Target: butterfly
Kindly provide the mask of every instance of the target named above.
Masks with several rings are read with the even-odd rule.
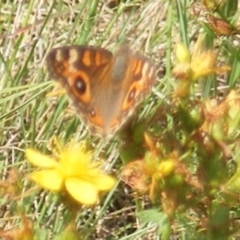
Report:
[[[76,45],[54,48],[49,52],[46,58],[47,69],[51,78],[59,82],[66,91],[78,113],[89,127],[92,133],[105,137],[113,134],[122,127],[122,126],[133,113],[136,107],[146,96],[150,91],[156,80],[156,71],[154,65],[150,59],[140,54],[134,52],[126,45],[121,46],[114,54],[104,48],[91,46]]]

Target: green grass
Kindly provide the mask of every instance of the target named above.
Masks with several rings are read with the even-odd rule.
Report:
[[[59,1],[21,1],[17,4],[9,0],[0,2],[0,169],[1,182],[0,199],[1,208],[0,223],[0,235],[4,239],[22,239],[20,238],[7,238],[4,234],[10,229],[27,229],[22,217],[26,217],[32,225],[28,228],[34,231],[34,239],[158,239],[169,239],[174,236],[178,239],[195,239],[198,231],[199,216],[183,209],[178,212],[169,220],[161,204],[150,203],[148,196],[139,195],[118,179],[125,160],[122,150],[123,141],[118,133],[107,142],[90,134],[77,114],[67,111],[71,107],[66,96],[56,97],[46,97],[53,89],[53,81],[49,77],[45,68],[45,58],[50,49],[54,47],[74,44],[100,46],[113,52],[123,43],[127,43],[132,50],[141,52],[153,59],[158,73],[158,77],[151,93],[141,104],[141,108],[134,115],[133,126],[147,122],[146,131],[150,125],[160,123],[156,132],[158,140],[165,134],[175,130],[175,113],[171,110],[173,98],[172,94],[178,82],[171,74],[176,61],[174,53],[175,44],[181,41],[192,50],[200,28],[207,36],[205,43],[207,48],[211,46],[219,52],[219,63],[225,63],[233,67],[230,73],[207,77],[207,81],[199,82],[189,98],[194,99],[197,94],[200,99],[216,98],[221,94],[226,95],[229,88],[236,89],[239,77],[240,47],[233,44],[240,39],[234,36],[218,37],[204,25],[200,17],[191,13],[193,9],[190,1],[170,0],[123,1],[113,9],[108,7],[107,1],[99,0]],[[54,135],[66,144],[73,138],[79,141],[85,140],[96,149],[95,155],[105,159],[105,166],[119,181],[115,188],[108,193],[97,206],[79,209],[75,222],[78,235],[64,238],[64,234],[73,220],[68,207],[63,205],[60,198],[56,194],[45,191],[32,191],[33,184],[24,177],[34,169],[25,159],[24,152],[26,148],[33,147],[45,153],[50,153],[49,144]],[[234,16],[234,21],[240,14],[236,11],[231,15],[229,9],[225,16]],[[239,208],[235,204],[232,215],[239,216]],[[162,127],[161,122],[166,116],[167,124]],[[239,237],[239,232],[232,236],[229,232],[228,237]],[[146,148],[140,140],[143,152]],[[214,239],[213,235],[208,235],[208,239]],[[237,150],[234,155],[238,156]]]

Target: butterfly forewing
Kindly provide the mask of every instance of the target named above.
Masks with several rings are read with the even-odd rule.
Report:
[[[91,111],[90,106],[93,98],[92,94],[92,90],[96,84],[92,81],[96,75],[103,73],[110,63],[112,58],[112,53],[104,49],[96,47],[86,46],[66,46],[52,49],[48,55],[46,60],[47,64],[47,68],[51,76],[54,80],[58,81],[67,92],[78,112],[84,114],[84,116]]]
[[[150,91],[154,83],[156,78],[156,74],[154,66],[150,60],[145,57],[140,55],[135,55],[137,56],[134,56],[131,62],[131,69],[129,75],[130,80],[131,78],[131,84],[128,89],[126,96],[124,99],[121,110],[124,111],[128,110],[132,105],[136,105],[143,100],[143,99]]]

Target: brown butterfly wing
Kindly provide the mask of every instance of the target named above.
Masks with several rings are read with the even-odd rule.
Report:
[[[111,75],[110,80],[114,83],[115,89],[119,89],[122,93],[117,95],[118,99],[117,100],[115,96],[115,101],[119,101],[115,105],[115,110],[109,119],[108,126],[106,126],[106,132],[114,132],[118,130],[126,121],[129,117],[134,111],[136,107],[146,96],[150,91],[156,79],[156,73],[154,65],[149,58],[142,55],[133,53],[127,46],[122,46],[115,54],[112,62],[111,69]],[[113,102],[113,100],[109,102]]]
[[[103,120],[96,111],[94,105],[94,101],[93,101],[95,92],[98,85],[105,85],[98,82],[105,80],[104,76],[108,70],[112,59],[112,53],[104,49],[98,47],[84,46],[65,46],[63,47],[55,48],[51,50],[46,59],[47,65],[47,69],[51,77],[61,83],[62,86],[67,92],[77,110],[78,114],[81,114],[83,118],[88,124],[94,128],[94,125],[99,128],[103,128]]]

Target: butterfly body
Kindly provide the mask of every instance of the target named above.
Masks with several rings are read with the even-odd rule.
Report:
[[[156,74],[154,66],[150,60],[142,55],[133,53],[128,47],[124,46],[120,47],[114,55],[107,50],[99,47],[83,46],[64,46],[66,47],[55,48],[51,50],[47,57],[47,67],[51,77],[61,83],[62,87],[65,88],[77,111],[93,132],[105,136],[110,135],[117,131],[126,121],[140,101],[149,93],[156,79]]]

